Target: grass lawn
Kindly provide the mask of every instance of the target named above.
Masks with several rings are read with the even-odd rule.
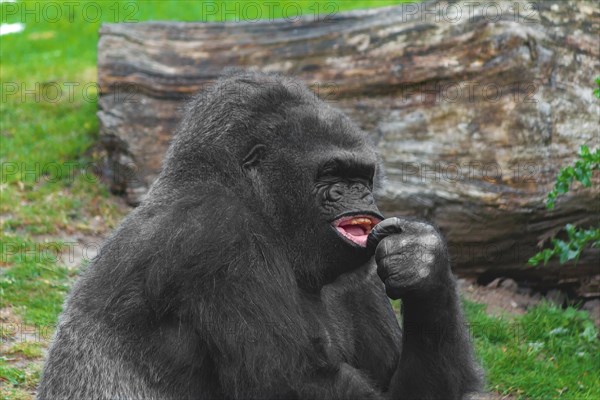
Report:
[[[238,20],[242,17],[256,18],[258,8],[243,7],[244,2],[209,2],[177,0],[137,1],[21,1],[0,4],[1,23],[24,23],[24,31],[0,37],[0,138],[1,142],[0,219],[2,233],[0,255],[0,333],[2,354],[0,358],[0,399],[30,399],[39,379],[40,365],[65,295],[77,273],[77,268],[64,261],[64,255],[74,246],[73,237],[84,236],[99,237],[114,228],[127,210],[87,168],[92,156],[90,150],[97,137],[98,127],[96,116],[96,55],[97,33],[101,22],[132,22],[148,20]],[[561,310],[549,305],[539,306],[524,316],[513,319],[488,316],[480,304],[466,303],[478,354],[487,371],[489,389],[500,393],[533,398],[600,399],[600,349],[596,331],[587,314],[573,309]],[[298,12],[311,15],[318,10],[326,14],[347,9],[389,5],[399,1],[322,1],[279,1],[277,7],[265,5],[259,13],[268,17],[292,16]]]

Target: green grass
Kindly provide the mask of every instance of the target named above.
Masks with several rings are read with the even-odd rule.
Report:
[[[13,345],[7,350],[6,354],[11,355],[19,355],[25,358],[30,359],[35,359],[41,357],[43,354],[42,347],[41,343],[37,342],[23,341],[25,342],[20,342]]]
[[[74,277],[75,272],[66,268],[57,262],[57,250],[66,249],[64,245],[58,241],[49,243],[39,242],[16,235],[4,234],[0,256],[3,262],[10,266],[0,277],[0,308],[12,307],[22,319],[23,323],[39,327],[51,326],[56,323],[56,318],[61,309],[64,298],[69,289],[70,278]]]
[[[40,365],[33,363],[21,368],[14,367],[8,362],[6,357],[0,357],[0,380],[2,384],[0,388],[0,398],[8,400],[28,400],[32,398],[31,394],[35,389],[39,381],[41,369]]]
[[[486,372],[486,390],[525,399],[600,399],[600,342],[598,338],[598,331],[587,313],[573,308],[562,309],[550,303],[541,303],[521,316],[491,316],[486,313],[485,305],[464,300],[463,304],[470,331],[471,337],[474,342],[477,357]],[[400,301],[392,301],[395,312],[400,312]]]
[[[490,316],[485,313],[485,306],[470,302],[465,302],[465,308],[478,354],[486,371],[488,384],[488,389],[504,394],[516,394],[523,398],[546,399],[556,398],[573,399],[600,399],[600,343],[598,339],[598,333],[587,312],[579,311],[573,308],[562,309],[547,303],[543,303],[530,310],[524,315],[510,319]]]
[[[10,311],[14,323],[33,330],[54,325],[75,272],[47,256],[49,241],[60,246],[60,238],[73,233],[94,234],[112,229],[123,215],[123,210],[98,180],[82,170],[94,159],[91,149],[98,135],[96,92],[96,48],[100,23],[130,20],[238,20],[245,4],[239,1],[215,2],[217,13],[202,8],[200,1],[173,0],[141,1],[78,1],[72,14],[66,13],[67,1],[49,2],[63,5],[61,20],[53,21],[42,18],[40,13],[24,16],[19,12],[24,8],[44,7],[44,2],[36,0],[0,4],[0,23],[24,22],[25,32],[0,37],[0,102],[0,212],[2,233],[0,257],[0,308]],[[536,398],[600,398],[598,346],[595,330],[586,314],[572,309],[561,310],[544,305],[515,320],[489,317],[478,304],[467,303],[467,314],[472,323],[477,352],[487,370],[489,389]],[[39,378],[40,355],[45,342],[17,341],[8,324],[2,323],[0,329],[4,356],[0,358],[0,398],[15,400],[30,398]],[[314,14],[316,1],[312,0],[279,1],[280,8],[263,7],[260,13],[271,18],[294,15],[296,9],[304,14]],[[385,0],[381,1],[322,1],[319,6],[324,13],[394,4],[400,1]],[[85,21],[82,10],[89,4],[100,7],[101,18]],[[57,84],[63,94],[55,101],[51,101]],[[515,324],[524,330],[517,341],[513,331]],[[256,11],[246,7],[247,16],[254,19]],[[76,85],[71,98],[67,89]],[[227,16],[221,12],[226,8],[231,11]],[[51,10],[46,8],[47,16],[52,18]],[[286,8],[290,3],[301,6]],[[87,8],[91,14],[97,8]]]

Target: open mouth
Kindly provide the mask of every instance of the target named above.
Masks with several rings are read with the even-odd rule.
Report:
[[[382,219],[371,215],[361,214],[341,217],[333,221],[332,225],[341,236],[347,240],[361,247],[366,247],[368,236],[375,225],[379,223]]]

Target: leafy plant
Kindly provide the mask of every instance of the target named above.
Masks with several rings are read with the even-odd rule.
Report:
[[[554,209],[555,201],[559,194],[563,194],[568,192],[573,181],[577,181],[587,188],[591,187],[591,179],[594,170],[598,170],[600,166],[600,149],[597,149],[592,153],[587,146],[583,145],[580,149],[579,155],[580,159],[575,162],[574,166],[569,166],[561,169],[553,189],[548,195],[546,204],[548,209]]]
[[[559,239],[553,239],[552,242],[553,247],[548,249],[543,250],[532,257],[528,261],[530,265],[537,266],[542,260],[545,264],[553,257],[558,256],[561,264],[573,260],[577,261],[585,247],[591,242],[591,247],[600,247],[600,228],[593,228],[584,230],[575,228],[572,224],[567,224],[565,228],[568,236],[568,241],[564,241]]]
[[[573,260],[577,261],[585,247],[591,243],[591,247],[600,247],[600,227],[585,229],[581,229],[577,228],[571,224],[566,224],[565,229],[568,240],[553,239],[551,248],[545,249],[531,257],[528,262],[531,265],[535,266],[543,261],[544,265],[553,257],[558,257],[561,264]],[[584,187],[589,188],[592,186],[592,179],[593,171],[600,170],[600,148],[592,152],[587,146],[582,145],[579,152],[579,158],[573,166],[569,166],[561,169],[555,183],[554,187],[547,197],[546,206],[550,210],[554,208],[556,199],[559,195],[567,193],[574,181],[580,182]],[[594,95],[600,99],[600,75],[595,80],[597,87],[594,91]]]

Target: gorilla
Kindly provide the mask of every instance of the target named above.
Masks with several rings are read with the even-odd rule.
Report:
[[[86,400],[287,399],[457,399],[479,389],[481,374],[473,355],[449,263],[445,241],[433,225],[418,220],[381,216],[373,197],[382,180],[381,161],[367,135],[340,112],[319,99],[300,82],[280,75],[238,71],[229,73],[191,101],[166,156],[162,171],[140,206],[129,214],[76,282],[66,302],[44,369],[37,397],[42,400],[67,399]],[[402,329],[390,304],[390,299],[402,300]]]

